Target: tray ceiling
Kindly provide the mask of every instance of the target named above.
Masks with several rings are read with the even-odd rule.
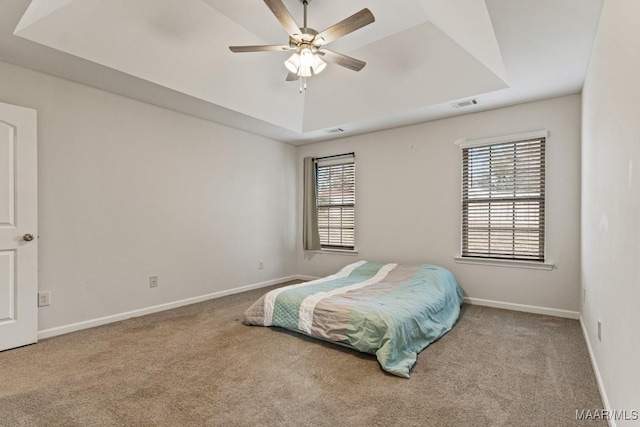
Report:
[[[308,90],[300,95],[297,83],[285,82],[287,52],[233,54],[228,49],[229,45],[260,44],[286,44],[288,36],[264,3],[258,0],[88,0],[12,0],[11,12],[0,24],[0,58],[9,61],[276,139],[298,144],[336,137],[326,131],[340,126],[348,135],[581,91],[603,0],[403,0],[392,2],[381,0],[311,0],[308,9],[309,26],[320,31],[367,6],[375,14],[376,22],[331,44],[331,49],[367,61],[367,66],[359,73],[330,64],[322,74],[308,79]],[[283,0],[297,22],[302,23],[302,6],[299,0]],[[479,104],[464,110],[451,107],[452,101],[476,97]]]

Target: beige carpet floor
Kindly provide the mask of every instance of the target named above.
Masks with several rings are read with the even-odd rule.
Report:
[[[606,422],[576,420],[576,409],[598,410],[602,405],[578,321],[466,305],[455,328],[420,354],[410,380],[391,376],[380,369],[375,357],[277,329],[242,325],[243,311],[266,289],[261,289],[41,341],[37,344],[0,353],[0,426],[413,426],[606,426]]]

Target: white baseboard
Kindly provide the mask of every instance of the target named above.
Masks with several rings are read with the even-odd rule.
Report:
[[[134,310],[126,312],[80,322],[38,331],[38,339],[48,338],[90,328],[154,313],[200,302],[256,289],[292,280],[306,280],[307,276],[295,275],[285,277],[262,282],[248,285],[228,290],[221,291],[168,303],[158,305]]]
[[[603,404],[605,410],[611,411],[611,407],[608,398],[596,359],[591,345],[589,336],[587,332],[583,318],[580,316],[579,320],[590,358],[592,366],[596,379],[598,387]],[[612,419],[607,419],[609,427],[616,427],[616,422]]]
[[[580,318],[580,313],[576,311],[558,309],[536,306],[504,302],[467,297],[465,297],[464,302],[469,304],[509,310],[514,311],[524,312],[559,317],[572,319],[576,320]]]

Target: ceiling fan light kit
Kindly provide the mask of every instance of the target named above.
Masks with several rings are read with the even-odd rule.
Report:
[[[286,51],[296,51],[283,63],[289,72],[286,81],[292,81],[299,80],[301,94],[306,88],[306,78],[319,74],[327,67],[327,61],[355,71],[360,71],[367,63],[324,48],[324,45],[365,26],[375,21],[373,14],[366,8],[319,33],[315,30],[307,26],[307,7],[310,0],[300,0],[304,9],[304,27],[299,27],[281,0],[263,0],[282,25],[289,35],[289,45],[237,46],[230,46],[229,49],[233,52]]]

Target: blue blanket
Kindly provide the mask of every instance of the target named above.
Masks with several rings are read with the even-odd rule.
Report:
[[[415,265],[382,264],[361,261],[345,267],[336,274],[321,279],[276,289],[264,295],[245,312],[245,323],[253,325],[278,326],[317,338],[342,344],[366,353],[375,354],[383,369],[395,375],[408,378],[419,352],[450,330],[458,319],[463,293],[451,272],[441,267],[427,264]]]

